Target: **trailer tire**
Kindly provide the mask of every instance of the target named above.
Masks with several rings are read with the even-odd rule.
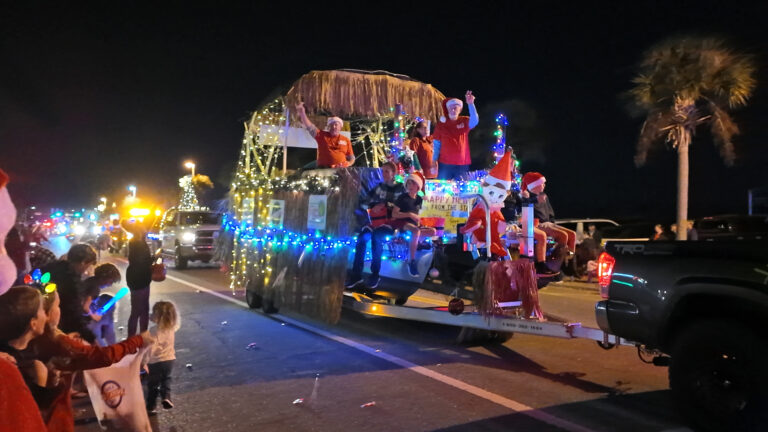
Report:
[[[462,327],[460,330],[456,340],[456,343],[469,346],[492,345],[497,345],[502,344],[509,340],[513,336],[513,332],[503,332],[477,329],[466,327]]]
[[[768,351],[765,340],[743,324],[719,320],[709,320],[691,323],[680,331],[673,344],[671,351],[672,356],[669,371],[669,379],[672,393],[684,415],[702,430],[758,430],[768,422],[768,372],[765,365],[768,360]]]
[[[408,297],[407,296],[405,297],[399,297],[395,299],[394,304],[398,306],[402,306],[408,301]]]
[[[257,309],[262,307],[263,301],[262,297],[253,291],[246,289],[246,302],[251,309]]]

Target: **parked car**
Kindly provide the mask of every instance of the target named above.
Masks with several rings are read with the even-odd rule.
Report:
[[[651,239],[652,234],[654,231],[654,223],[638,222],[634,223],[624,224],[613,227],[607,227],[601,231],[602,236],[601,247],[605,247],[607,242],[626,241],[647,241]]]
[[[723,215],[719,216],[706,217],[699,220],[695,226],[699,240],[705,240],[709,241],[730,239],[737,240],[757,240],[768,239],[768,216],[764,215]]]
[[[618,227],[619,223],[609,219],[596,219],[587,218],[583,219],[560,219],[556,220],[556,224],[572,230],[576,232],[576,237],[577,241],[581,241],[584,237],[584,235],[590,225],[595,225],[597,231],[603,234],[604,229]]]

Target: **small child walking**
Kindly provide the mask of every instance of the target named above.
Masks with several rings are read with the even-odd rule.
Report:
[[[159,301],[154,304],[150,317],[151,322],[156,324],[149,329],[151,335],[156,338],[156,342],[148,352],[148,358],[144,357],[148,367],[146,407],[149,414],[156,414],[156,404],[159,395],[164,409],[170,409],[174,407],[171,398],[170,382],[175,356],[175,332],[180,328],[180,318],[173,303],[166,301]]]

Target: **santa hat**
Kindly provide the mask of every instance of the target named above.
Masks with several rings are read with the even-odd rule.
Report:
[[[458,105],[463,108],[463,103],[460,99],[456,98],[447,98],[442,101],[443,116],[440,117],[440,122],[445,124],[448,113],[448,108],[454,105]]]
[[[7,191],[6,185],[8,181],[8,176],[4,171],[0,170],[0,294],[5,293],[13,284],[17,276],[17,269],[4,247],[6,236],[13,226],[16,218],[16,210]]]
[[[489,172],[484,181],[490,185],[500,184],[504,185],[504,189],[508,190],[511,188],[512,182],[510,168],[511,164],[510,157],[510,152],[507,151],[493,168]]]
[[[541,174],[537,172],[530,172],[523,175],[521,189],[526,190],[530,190],[546,182],[546,178]]]
[[[411,180],[418,184],[420,190],[423,190],[425,181],[423,174],[417,171],[416,171],[412,173],[406,178],[406,183],[408,182],[407,181]]]
[[[330,124],[336,122],[342,127],[343,127],[343,121],[341,118],[334,116],[330,117],[328,117],[327,121],[327,125],[330,126]]]

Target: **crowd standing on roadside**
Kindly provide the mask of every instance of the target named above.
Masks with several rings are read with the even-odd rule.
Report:
[[[177,310],[171,302],[156,302],[151,319],[156,325],[151,332],[146,330],[148,324],[140,322],[142,334],[130,335],[122,342],[116,341],[111,310],[101,308],[102,290],[122,280],[118,267],[108,263],[94,267],[97,261],[96,251],[88,244],[76,244],[59,260],[47,258],[41,262],[40,274],[50,276],[33,278],[28,256],[18,262],[24,265],[22,274],[5,247],[7,235],[15,225],[16,210],[5,187],[8,181],[7,175],[0,169],[0,432],[74,431],[74,413],[72,408],[73,384],[78,373],[84,370],[106,367],[143,348],[153,346],[148,352],[150,377],[147,398],[161,396],[164,409],[173,408],[170,393],[170,376],[175,355],[174,336],[180,322]],[[149,272],[152,257],[137,244],[134,248],[134,270],[129,272],[129,284],[139,291],[139,299],[148,301],[150,275],[144,280],[144,265]],[[22,236],[16,239],[28,245]],[[23,245],[15,252],[24,251]]]

